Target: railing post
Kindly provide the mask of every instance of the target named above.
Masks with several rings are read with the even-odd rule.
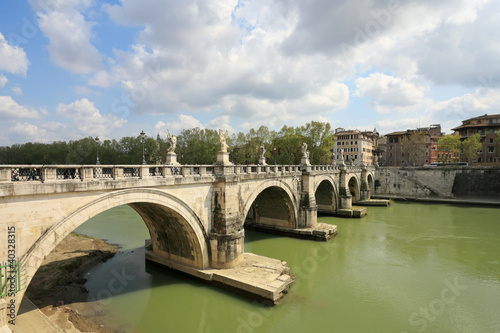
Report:
[[[6,168],[2,167],[1,169],[0,167],[0,181],[11,181],[11,172],[12,168]]]
[[[92,180],[94,177],[94,167],[83,167],[82,165],[81,172],[82,172],[81,177],[83,181]]]
[[[56,168],[54,167],[46,168],[48,167],[43,167],[42,172],[42,179],[44,182],[47,181],[55,180],[56,178]]]
[[[150,177],[149,172],[149,166],[147,165],[142,165],[139,167],[140,173],[139,175],[141,179],[148,178]]]
[[[118,179],[123,178],[123,168],[121,167],[116,167],[116,165],[113,169],[113,175],[114,179]]]

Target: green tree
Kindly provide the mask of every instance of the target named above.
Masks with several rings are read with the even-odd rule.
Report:
[[[459,135],[446,135],[439,138],[438,143],[438,150],[443,153],[439,159],[440,162],[446,163],[451,161],[460,151],[461,143]],[[450,158],[451,155],[451,160]]]
[[[423,157],[425,152],[428,148],[427,145],[427,141],[428,133],[422,132],[413,132],[410,134],[405,136],[401,141],[401,151],[406,160],[410,165],[415,166],[419,160]]]
[[[310,152],[310,162],[313,164],[328,164],[328,160],[331,156],[330,152],[333,147],[334,139],[334,134],[330,124],[319,122],[313,121],[301,127],[301,133],[305,141],[308,145],[308,149]]]
[[[477,133],[471,136],[470,136],[462,142],[462,152],[468,163],[471,165],[474,160],[477,160],[478,156],[482,149],[481,136]]]
[[[179,163],[188,165],[201,164],[211,164],[215,163],[217,156],[217,152],[220,148],[218,131],[209,129],[193,128],[195,129],[183,130],[177,137],[177,148],[176,152],[179,158],[178,159]],[[231,150],[230,142],[228,144]]]

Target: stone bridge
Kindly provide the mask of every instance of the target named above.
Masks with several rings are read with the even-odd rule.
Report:
[[[212,165],[208,166],[138,165],[117,166],[113,165],[29,165],[0,165],[0,263],[7,263],[13,258],[23,266],[24,289],[15,294],[19,303],[27,286],[45,258],[57,244],[76,228],[97,214],[121,205],[129,205],[141,216],[151,235],[150,259],[171,266],[195,269],[226,269],[239,266],[244,256],[244,223],[294,236],[325,240],[336,234],[336,227],[318,228],[317,212],[334,215],[340,211],[351,211],[351,202],[368,199],[373,188],[374,167],[322,165],[318,166],[304,165]],[[4,295],[6,286],[2,285]]]

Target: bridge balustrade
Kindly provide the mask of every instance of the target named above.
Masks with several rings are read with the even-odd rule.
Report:
[[[60,181],[77,180],[82,181],[108,179],[137,178],[137,179],[149,177],[154,178],[183,177],[193,177],[214,176],[221,173],[250,174],[281,174],[300,173],[304,169],[304,165],[242,165],[224,166],[223,172],[219,170],[220,166],[206,165],[96,165],[0,165],[0,182],[53,181]],[[317,172],[329,172],[340,170],[341,166],[335,165],[312,165],[306,167],[306,171]],[[352,172],[360,172],[363,168],[359,166],[343,166],[341,167]],[[373,168],[373,165],[367,168]]]

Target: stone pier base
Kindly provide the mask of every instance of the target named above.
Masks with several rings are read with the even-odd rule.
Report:
[[[288,291],[293,280],[289,269],[284,261],[269,258],[249,253],[244,253],[242,262],[236,267],[225,269],[198,269],[180,264],[156,255],[152,251],[146,250],[146,260],[159,264],[192,276],[208,283],[264,303],[272,305],[277,304]]]
[[[288,228],[263,224],[248,223],[250,224],[245,224],[245,228],[258,231],[266,232],[303,239],[308,239],[322,241],[326,241],[334,237],[337,233],[337,226],[324,223],[317,223],[313,226],[308,228],[302,228],[298,229]]]

